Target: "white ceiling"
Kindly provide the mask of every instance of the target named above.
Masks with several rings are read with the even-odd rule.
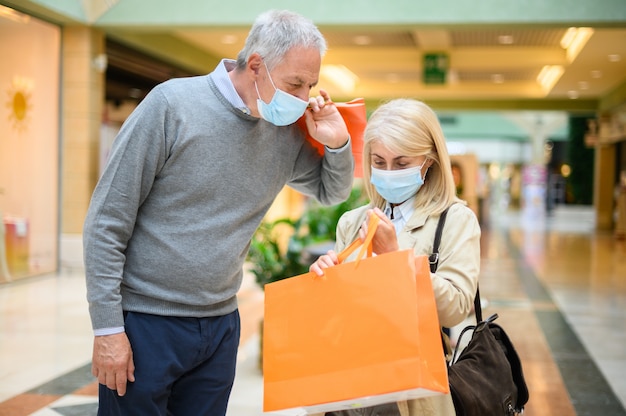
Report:
[[[401,96],[413,97],[427,101],[434,107],[456,109],[594,111],[612,101],[623,102],[626,95],[626,12],[624,0],[527,0],[500,7],[501,0],[455,0],[451,2],[420,2],[413,0],[391,0],[383,5],[375,0],[323,0],[293,3],[289,0],[272,0],[273,7],[293,7],[315,21],[328,41],[329,49],[322,64],[344,65],[357,77],[354,89],[345,89],[346,84],[334,85],[332,80],[322,76],[319,85],[329,91],[335,100],[363,97],[373,103]],[[4,4],[56,21],[62,25],[85,24],[102,31],[111,39],[192,73],[205,73],[212,70],[221,58],[234,58],[243,45],[252,18],[269,5],[262,2],[242,0],[234,7],[206,0],[175,2],[168,0],[93,0],[77,2],[50,0],[0,0]],[[447,82],[441,85],[423,84],[423,54],[442,51],[449,59]],[[593,33],[575,57],[570,57],[560,43],[569,26],[593,26]],[[564,72],[552,87],[545,89],[537,82],[537,75],[548,65],[561,65]]]
[[[359,78],[353,91],[344,91],[330,81],[322,79],[320,84],[334,95],[346,98],[355,97],[382,100],[400,96],[411,96],[426,100],[488,101],[561,100],[598,100],[626,81],[626,28],[597,28],[578,55],[570,62],[560,42],[567,28],[555,28],[422,30],[392,29],[356,29],[342,30],[321,28],[329,44],[329,50],[322,63],[344,65]],[[235,58],[244,43],[247,30],[177,30],[173,35],[215,56]],[[446,85],[425,85],[422,81],[423,55],[428,52],[443,52],[449,55],[449,71]],[[551,89],[545,91],[536,79],[545,65],[562,65],[565,72]],[[501,36],[509,36],[512,44],[502,44],[498,41]],[[365,38],[369,39],[369,44],[361,45],[354,43]]]

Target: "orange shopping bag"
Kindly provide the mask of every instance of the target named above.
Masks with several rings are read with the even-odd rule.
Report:
[[[368,236],[355,262],[345,263],[326,269],[324,278],[308,273],[265,285],[265,310],[263,336],[264,412],[300,408],[309,413],[349,409],[449,392],[447,374],[427,256],[415,257],[411,249],[371,257],[371,240],[377,224],[370,224]],[[339,255],[343,259],[360,245],[357,241]],[[367,248],[369,256],[362,258]]]
[[[363,134],[367,123],[367,116],[364,98],[357,98],[348,102],[342,103],[334,103],[345,122],[351,138],[352,151],[355,162],[354,177],[362,177]],[[320,154],[324,154],[324,146],[310,136],[303,117],[297,121],[298,126],[305,132],[306,138],[318,151]]]

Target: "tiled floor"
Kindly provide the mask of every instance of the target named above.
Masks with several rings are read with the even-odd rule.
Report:
[[[508,331],[521,357],[531,396],[525,414],[544,416],[595,415],[626,416],[626,320],[626,243],[615,239],[611,234],[594,231],[593,213],[587,208],[569,207],[559,209],[543,221],[528,221],[515,212],[499,216],[483,227],[483,260],[481,278],[481,293],[488,303],[484,313],[499,312],[498,322]],[[83,277],[79,270],[55,275],[37,277],[0,285],[0,416],[95,416],[97,407],[96,384],[90,374],[91,334],[85,298]],[[240,294],[242,338],[237,375],[227,416],[253,416],[262,414],[262,376],[258,366],[259,348],[258,328],[262,313],[263,295],[252,281],[246,281]]]

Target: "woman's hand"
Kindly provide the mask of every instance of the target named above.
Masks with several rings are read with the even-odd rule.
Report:
[[[323,276],[324,274],[323,268],[331,267],[339,263],[338,258],[336,254],[333,250],[329,250],[326,254],[321,256],[310,266],[309,271],[315,273],[319,276]]]
[[[395,227],[392,223],[378,207],[367,211],[366,218],[362,224],[358,232],[358,236],[361,241],[365,241],[367,234],[369,221],[372,215],[378,216],[380,220],[372,241],[372,248],[374,253],[381,254],[399,250],[396,234]],[[339,264],[339,260],[336,253],[332,250],[328,250],[327,254],[321,256],[309,267],[309,271],[316,273],[319,277],[324,275],[324,269]]]
[[[363,241],[365,240],[368,230],[368,224],[372,215],[378,216],[380,220],[372,241],[372,248],[374,253],[379,254],[383,254],[388,252],[397,251],[399,248],[394,224],[386,216],[378,207],[367,211],[367,215],[366,219],[359,230],[359,238]]]

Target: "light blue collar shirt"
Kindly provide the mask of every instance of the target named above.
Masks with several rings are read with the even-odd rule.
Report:
[[[236,61],[229,59],[223,59],[214,70],[212,76],[220,93],[225,97],[230,104],[247,114],[251,113],[235,89],[233,84],[228,74],[228,73],[236,68]]]
[[[393,207],[387,201],[384,211],[383,211],[388,218],[390,218],[395,227],[396,235],[400,234],[415,211],[414,203],[415,197],[414,195],[413,197],[409,199],[401,204]]]

